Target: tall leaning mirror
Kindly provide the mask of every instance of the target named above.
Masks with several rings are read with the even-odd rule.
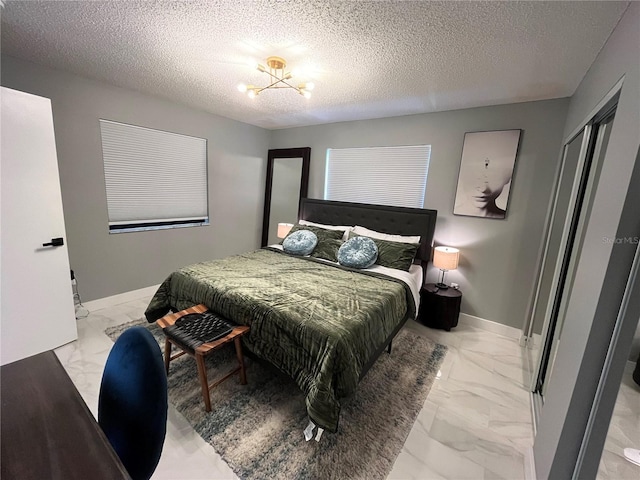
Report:
[[[268,151],[268,156],[263,221],[262,240],[261,245],[265,246],[281,241],[277,236],[278,223],[296,223],[301,199],[307,197],[310,157],[310,147],[303,148],[273,149]]]

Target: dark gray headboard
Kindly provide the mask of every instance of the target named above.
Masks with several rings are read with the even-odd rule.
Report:
[[[425,262],[430,261],[437,214],[436,210],[353,203],[304,198],[303,197],[299,213],[299,218],[313,222],[334,225],[358,225],[384,233],[406,235],[421,235],[421,245],[417,253],[417,258]]]

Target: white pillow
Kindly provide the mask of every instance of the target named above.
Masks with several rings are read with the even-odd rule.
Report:
[[[353,226],[338,226],[321,224],[308,221],[304,220],[299,220],[298,224],[302,225],[313,226],[330,230],[340,231],[344,231],[342,240],[345,241],[348,239],[349,232],[353,230]]]
[[[366,236],[377,239],[398,242],[403,243],[420,244],[420,236],[406,236],[390,234],[387,234],[371,230],[361,226],[356,226],[351,230],[356,234]]]

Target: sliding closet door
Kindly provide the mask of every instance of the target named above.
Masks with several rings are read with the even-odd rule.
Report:
[[[607,145],[615,113],[615,105],[604,110],[599,115],[565,146],[563,163],[557,188],[554,206],[552,213],[536,303],[534,307],[534,321],[544,319],[543,340],[533,390],[544,398],[545,388],[552,373],[556,354],[561,345],[562,331],[568,300],[573,286],[574,274],[582,244],[583,233],[589,216],[601,165]]]
[[[533,332],[540,332],[544,324],[547,303],[552,293],[552,286],[556,264],[561,248],[562,233],[565,221],[569,211],[572,187],[577,172],[579,155],[585,133],[583,129],[571,142],[565,146],[559,180],[556,188],[554,206],[552,213],[550,229],[547,237],[545,254],[543,260],[541,278],[533,316]]]
[[[588,132],[585,128],[565,146],[562,167],[556,192],[555,203],[551,219],[551,224],[548,236],[540,289],[536,304],[535,323],[544,323],[543,337],[543,346],[540,357],[539,370],[534,391],[541,391],[549,364],[552,359],[551,352],[556,325],[557,317],[558,298],[562,295],[563,279],[562,267],[569,245],[569,226],[575,209],[577,193],[583,165],[584,154]]]

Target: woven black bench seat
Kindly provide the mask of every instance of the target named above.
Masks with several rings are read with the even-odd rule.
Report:
[[[231,333],[237,325],[217,314],[209,311],[201,313],[193,313],[187,314],[179,318],[174,324],[163,329],[166,336],[172,339],[193,353],[195,349],[205,343],[212,342]]]
[[[178,312],[169,314],[159,319],[156,323],[162,328],[165,335],[165,351],[164,356],[166,372],[168,376],[170,362],[186,353],[195,357],[206,411],[211,411],[209,391],[234,374],[239,372],[241,385],[247,384],[246,373],[241,343],[241,337],[249,331],[249,327],[236,324],[215,313],[209,311],[205,305],[200,304]],[[238,362],[238,366],[223,377],[210,385],[207,378],[204,358],[228,343],[234,343]],[[183,351],[171,356],[172,345],[176,346]]]

